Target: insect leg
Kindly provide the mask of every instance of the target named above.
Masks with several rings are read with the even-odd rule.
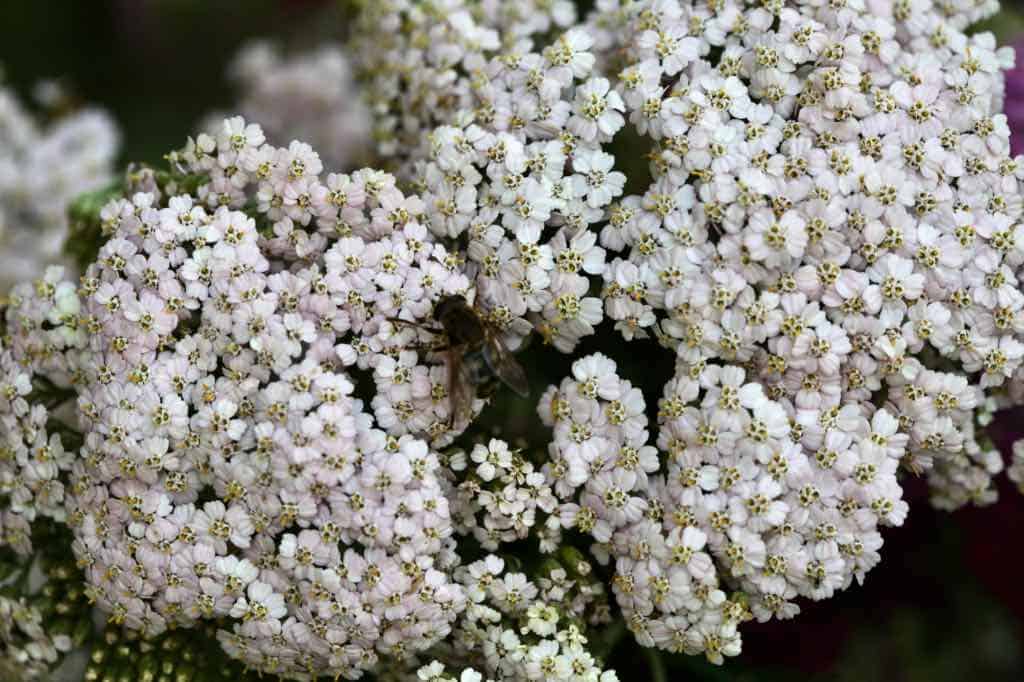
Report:
[[[402,319],[401,318],[387,317],[385,320],[393,324],[414,327],[433,334],[440,334],[444,333],[444,330],[421,323]]]

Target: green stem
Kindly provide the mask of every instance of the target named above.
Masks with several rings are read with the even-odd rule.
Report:
[[[648,661],[648,665],[650,670],[650,678],[652,682],[667,682],[668,679],[665,665],[658,648],[650,647],[652,648],[644,648],[645,655]]]
[[[612,652],[617,646],[627,631],[625,622],[622,618],[618,618],[606,627],[601,633],[600,637],[594,637],[592,653],[596,658],[606,662]]]

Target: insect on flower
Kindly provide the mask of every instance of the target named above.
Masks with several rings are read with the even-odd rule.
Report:
[[[493,389],[494,381],[499,381],[523,398],[529,395],[529,386],[525,372],[512,353],[501,340],[499,330],[487,320],[486,315],[460,294],[441,298],[435,305],[433,317],[439,328],[397,319],[390,320],[395,323],[416,326],[432,334],[443,334],[447,341],[431,350],[447,354],[448,390],[453,424],[465,424],[472,416],[472,404],[481,389]]]

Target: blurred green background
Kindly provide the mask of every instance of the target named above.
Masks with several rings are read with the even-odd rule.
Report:
[[[887,532],[882,565],[869,575],[867,582],[826,603],[806,605],[805,613],[791,622],[747,626],[743,655],[717,669],[697,659],[664,658],[670,680],[892,682],[1011,682],[1024,679],[1024,532],[1024,500],[1006,485],[1001,503],[993,507],[948,515],[930,511],[923,486],[912,482],[908,489],[913,511],[906,526]],[[157,163],[168,150],[180,146],[203,116],[213,110],[229,111],[236,96],[226,78],[226,66],[242,44],[255,37],[274,37],[295,51],[344,34],[344,11],[329,0],[0,0],[0,61],[7,81],[26,99],[39,79],[58,78],[78,100],[106,108],[116,118],[123,135],[122,160]],[[611,655],[623,681],[650,679],[647,659],[638,656],[637,648],[620,645]],[[1024,33],[1024,19],[1017,4],[986,24],[1005,43]],[[999,427],[999,440],[1005,447],[1015,434],[1019,413]],[[624,374],[638,384],[644,384],[645,365],[625,363]],[[565,362],[554,357],[541,360],[541,364]]]
[[[247,39],[274,36],[291,49],[299,50],[340,34],[339,4],[314,0],[41,0],[0,0],[0,61],[6,81],[27,99],[39,79],[56,78],[80,101],[105,107],[115,117],[123,134],[123,160],[158,162],[165,153],[181,145],[202,117],[215,109],[229,110],[236,97],[226,75],[227,65]]]

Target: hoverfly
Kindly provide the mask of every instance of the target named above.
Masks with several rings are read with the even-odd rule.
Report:
[[[460,295],[442,297],[435,305],[433,317],[440,329],[399,320],[392,321],[417,326],[433,334],[444,334],[447,338],[447,344],[433,350],[446,353],[448,368],[448,393],[452,425],[464,424],[471,416],[473,402],[480,388],[499,381],[524,398],[529,394],[529,385],[525,372],[501,340],[498,330],[482,316],[481,312]]]

